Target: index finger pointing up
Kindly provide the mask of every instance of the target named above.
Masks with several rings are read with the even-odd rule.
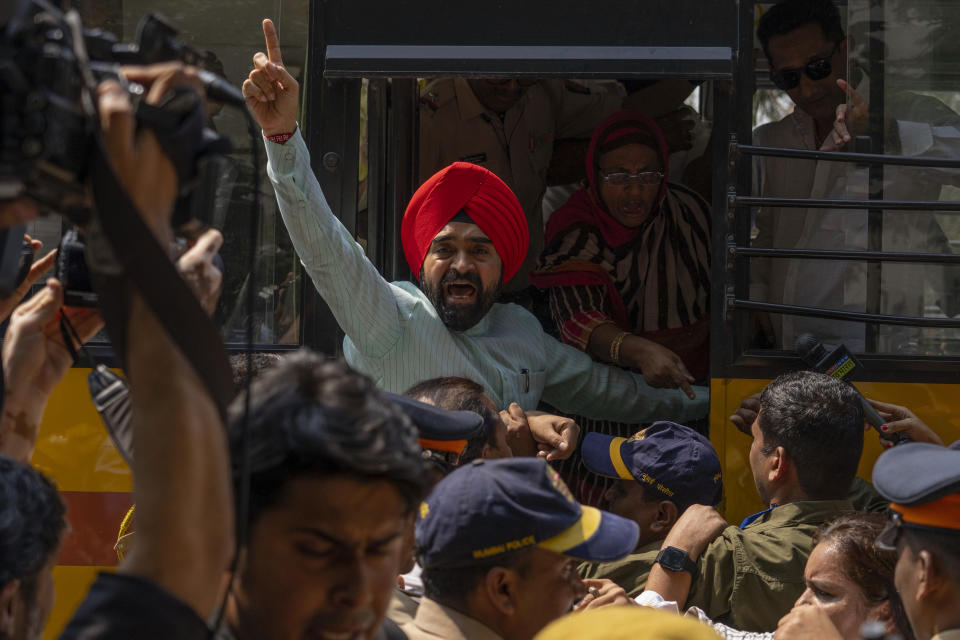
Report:
[[[837,84],[851,99],[852,104],[856,105],[859,104],[865,104],[864,100],[857,91],[853,89],[847,81],[842,79],[837,79]]]
[[[264,19],[262,23],[263,31],[265,38],[265,43],[267,51],[268,60],[277,64],[282,64],[282,57],[277,32],[271,19]]]

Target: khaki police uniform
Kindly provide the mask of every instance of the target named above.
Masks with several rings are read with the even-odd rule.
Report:
[[[813,546],[812,536],[823,523],[841,514],[854,511],[849,500],[803,501],[786,504],[764,512],[742,529],[730,526],[703,553],[698,562],[698,572],[693,581],[687,605],[700,608],[713,620],[743,631],[774,631],[779,621],[793,606],[805,589],[804,568]]]
[[[857,475],[854,480],[847,498],[852,503],[855,510],[860,512],[881,513],[885,513],[889,506],[889,502],[880,496],[871,484]]]
[[[412,597],[399,588],[395,588],[386,614],[389,619],[401,626],[410,622],[414,619],[419,604],[418,600]]]
[[[620,88],[596,93],[571,81],[547,80],[536,83],[503,116],[484,109],[464,78],[434,80],[427,86],[421,99],[419,172],[421,183],[437,171],[456,161],[473,162],[492,171],[512,188],[526,214],[530,233],[530,244],[526,260],[517,275],[504,287],[513,292],[529,285],[527,275],[534,267],[543,248],[544,227],[541,202],[546,186],[546,179],[555,139],[589,136],[602,119],[619,108],[626,93]]]
[[[501,636],[482,623],[453,609],[444,606],[425,597],[421,602],[413,621],[401,627],[410,640],[502,640]]]
[[[642,547],[633,553],[618,561],[597,563],[584,563],[580,565],[578,571],[583,579],[609,579],[624,589],[630,598],[636,598],[644,589],[651,569],[660,550],[662,540],[657,540]]]

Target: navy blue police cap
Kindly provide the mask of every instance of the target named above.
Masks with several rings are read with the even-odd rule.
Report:
[[[722,478],[720,461],[712,445],[705,437],[688,427],[668,421],[660,421],[652,424],[629,438],[615,437],[594,432],[586,434],[581,445],[583,461],[589,470],[601,476],[636,481],[644,487],[648,499],[660,498],[672,501],[682,508],[694,504],[716,506],[722,498]]]
[[[634,522],[577,502],[556,471],[541,458],[514,458],[498,460],[477,460],[456,470],[439,483],[422,504],[416,528],[416,538],[420,562],[427,569],[463,568],[473,566],[495,566],[507,552],[536,547],[587,561],[611,561],[619,559],[633,551],[638,537],[638,527]]]
[[[406,414],[417,429],[420,440],[444,442],[450,441],[466,441],[479,435],[483,432],[484,424],[483,418],[477,413],[470,411],[448,411],[413,399],[408,397],[387,392],[386,395],[390,401]]]
[[[891,502],[890,509],[899,515],[904,525],[926,529],[930,528],[949,531],[960,534],[960,449],[955,442],[949,449],[928,443],[909,443],[896,446],[883,453],[875,464],[872,477],[874,486],[880,495]]]

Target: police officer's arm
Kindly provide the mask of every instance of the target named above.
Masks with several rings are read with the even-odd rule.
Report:
[[[725,613],[722,603],[728,603],[732,580],[724,580],[723,576],[732,577],[732,555],[724,538],[720,536],[728,525],[714,508],[702,505],[692,505],[681,515],[661,545],[661,549],[672,547],[685,551],[691,560],[698,564],[698,572],[696,577],[684,571],[670,571],[657,564],[652,566],[645,589],[658,593],[666,600],[676,602],[681,609],[687,604],[699,606],[713,619]]]
[[[333,313],[339,325],[363,354],[374,358],[382,355],[394,345],[401,334],[401,310],[397,296],[404,297],[384,280],[360,247],[332,212],[310,166],[309,153],[300,132],[296,131],[291,139],[282,144],[265,139],[268,162],[267,172],[276,194],[281,215],[297,254],[317,289]],[[283,67],[277,35],[270,20],[263,21],[267,54],[259,53],[253,58],[255,67],[243,85],[243,92],[264,133],[290,133],[295,124],[299,88]]]
[[[134,499],[137,505],[137,542],[117,571],[149,579],[192,608],[203,619],[207,619],[215,608],[222,578],[232,554],[234,515],[225,429],[214,403],[201,380],[140,297],[135,295],[131,300],[128,319],[128,371],[131,387],[133,440],[138,454],[134,468]],[[162,247],[172,238],[170,219],[177,190],[177,173],[149,128],[136,130],[132,107],[125,91],[115,82],[101,84],[100,111],[105,144],[118,178]],[[147,87],[147,101],[155,103],[172,88],[184,84],[199,86],[193,73],[175,64],[126,72],[130,79]]]

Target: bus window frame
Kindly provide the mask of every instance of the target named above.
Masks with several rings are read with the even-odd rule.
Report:
[[[711,377],[731,379],[772,379],[786,371],[807,368],[792,350],[752,348],[748,312],[728,310],[724,300],[730,295],[749,300],[749,271],[746,257],[729,258],[725,247],[730,241],[739,246],[750,246],[750,211],[747,207],[735,208],[729,199],[725,204],[726,215],[721,218],[714,211],[714,221],[724,220],[726,228],[722,237],[714,230],[712,305],[714,315],[711,320]],[[866,372],[858,379],[874,382],[955,383],[960,381],[960,357],[878,354],[857,354]],[[740,36],[735,83],[736,115],[738,119],[738,137],[729,141],[752,145],[752,101],[755,88],[765,86],[765,81],[766,65],[759,72],[753,38],[754,7],[750,4],[740,6]],[[753,194],[750,162],[736,162],[734,153],[731,149],[723,160],[733,171],[731,197],[740,194]],[[841,9],[847,5],[846,1],[837,3]]]

